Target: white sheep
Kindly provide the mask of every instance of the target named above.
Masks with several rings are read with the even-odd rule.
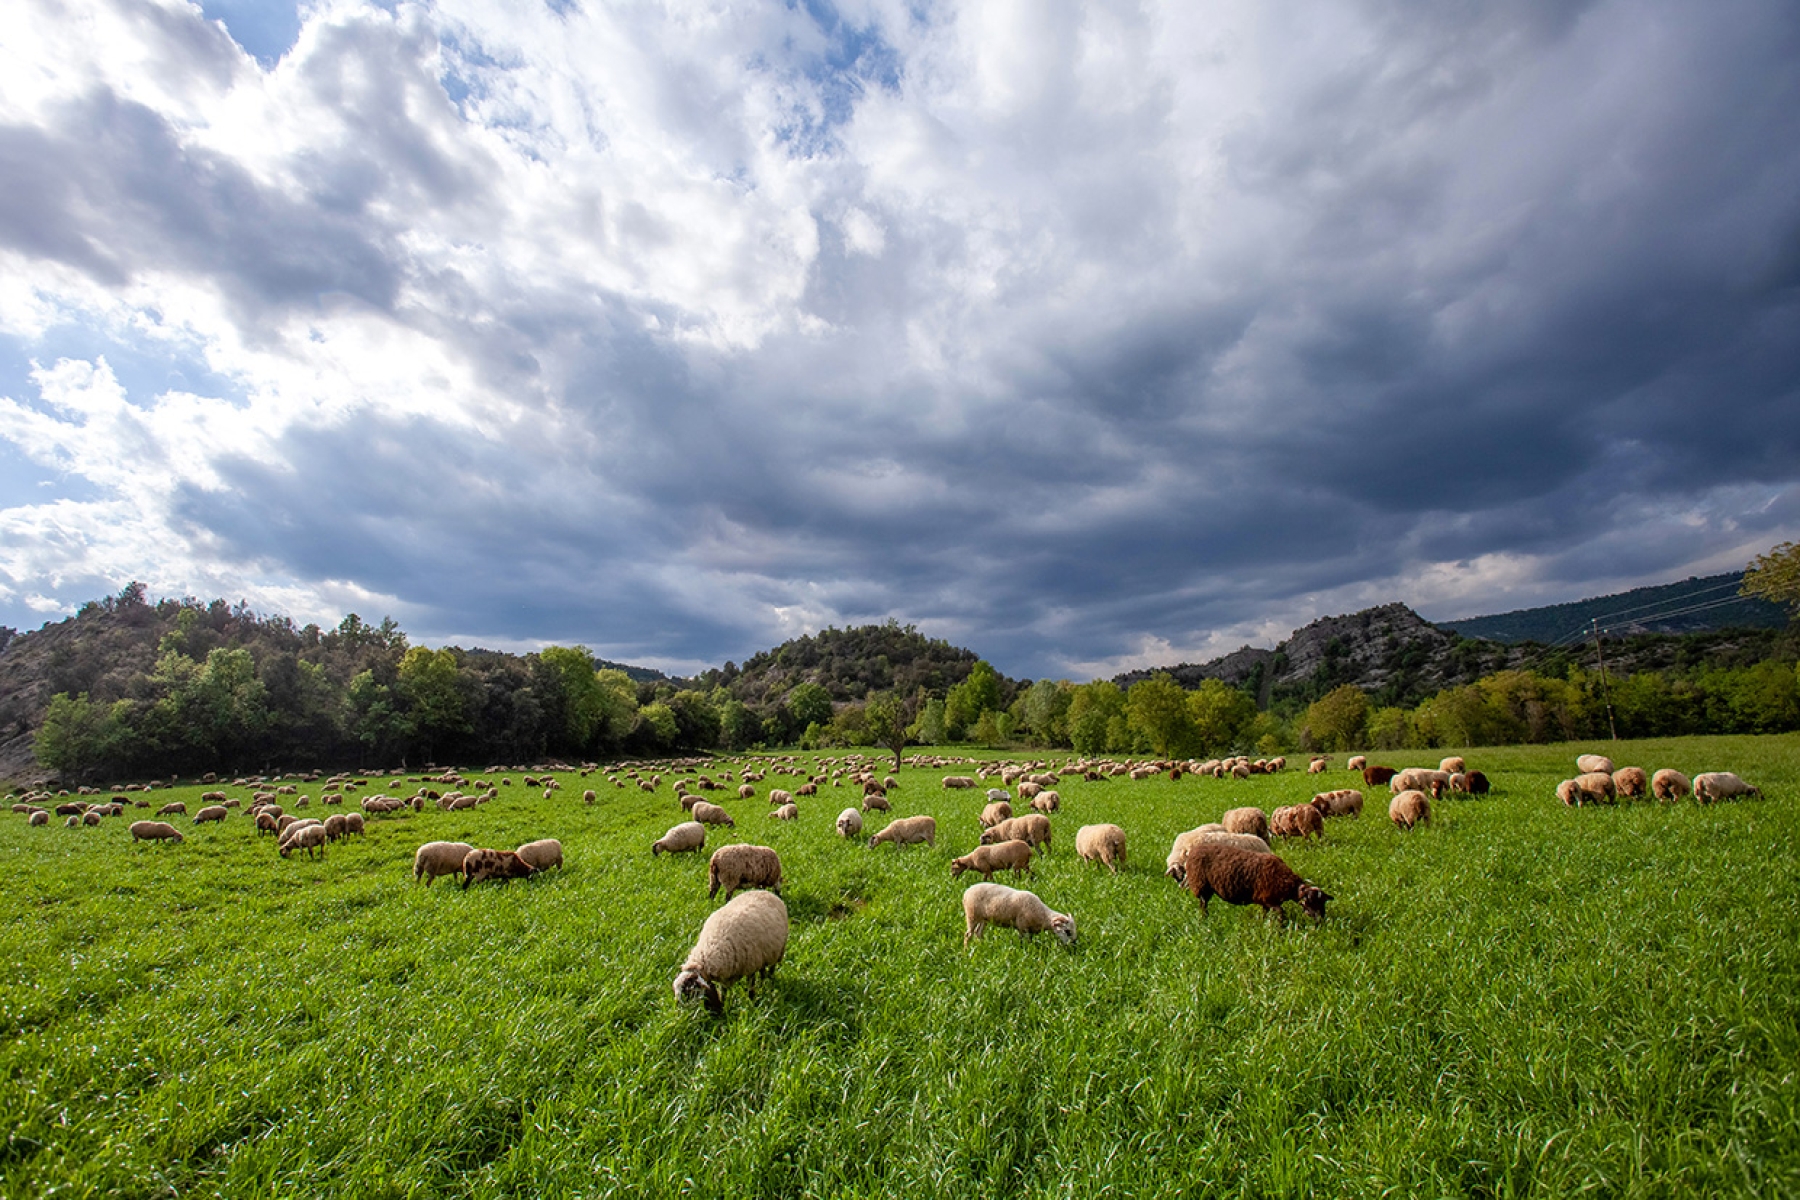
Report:
[[[797,805],[789,801],[769,814],[770,818],[781,820],[795,820],[798,815]]]
[[[282,858],[289,857],[294,850],[305,850],[309,857],[322,857],[327,839],[325,829],[321,823],[294,825],[277,849]]]
[[[1039,932],[1050,931],[1063,945],[1072,946],[1076,939],[1076,927],[1072,916],[1051,910],[1034,893],[989,882],[972,884],[964,893],[963,904],[966,922],[964,945],[983,934],[988,923],[1017,929],[1022,938],[1030,938]]]
[[[1047,814],[1059,811],[1060,805],[1060,796],[1055,790],[1044,790],[1030,800],[1032,810],[1042,814]]]
[[[782,867],[778,853],[772,848],[748,844],[734,844],[719,848],[710,858],[708,867],[709,899],[715,896],[723,887],[728,901],[739,890],[754,888],[767,888],[779,894],[783,883]]]
[[[1601,755],[1581,755],[1575,760],[1579,774],[1602,773],[1610,776],[1615,768],[1613,762],[1609,757]]]
[[[435,877],[460,874],[463,860],[474,848],[471,844],[449,841],[433,841],[420,846],[415,854],[413,873],[416,882],[422,878],[428,888]]]
[[[735,823],[727,811],[722,808],[705,801],[698,801],[692,807],[690,811],[693,820],[702,824],[734,827]]]
[[[1430,823],[1430,807],[1428,799],[1423,792],[1416,790],[1408,790],[1401,793],[1391,801],[1389,811],[1390,820],[1402,830],[1411,830],[1415,825]]]
[[[553,866],[559,869],[563,867],[563,849],[560,840],[552,838],[545,838],[532,841],[519,846],[515,852],[519,857],[536,871],[541,871]]]
[[[1698,803],[1707,803],[1746,796],[1762,796],[1759,789],[1747,783],[1733,772],[1709,772],[1695,775],[1692,780],[1692,793]]]
[[[855,808],[846,808],[839,815],[836,821],[836,829],[839,836],[845,838],[853,838],[859,836],[863,827],[863,820],[859,811]]]
[[[1126,862],[1126,847],[1124,830],[1114,824],[1085,825],[1078,829],[1075,843],[1078,856],[1083,860],[1099,862],[1107,866],[1111,873],[1116,874],[1118,865]]]
[[[928,815],[896,818],[869,839],[868,845],[872,848],[886,842],[893,842],[897,848],[902,845],[922,842],[930,846],[935,846],[935,818]]]
[[[651,848],[654,857],[664,852],[677,853],[697,851],[704,847],[706,832],[705,826],[696,821],[687,821],[671,827],[664,836],[653,843]]]
[[[722,1014],[724,992],[736,981],[747,978],[750,995],[754,997],[758,979],[771,976],[785,953],[789,930],[787,907],[780,897],[769,891],[752,890],[736,896],[709,916],[672,984],[677,1002],[703,998],[710,1013]]]

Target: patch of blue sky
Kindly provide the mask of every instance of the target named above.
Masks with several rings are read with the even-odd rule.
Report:
[[[103,357],[123,389],[128,403],[146,409],[164,392],[183,392],[223,400],[241,408],[248,404],[248,397],[238,382],[211,369],[195,349],[187,349],[162,341],[130,340],[72,323],[52,327],[40,338],[28,341],[0,333],[0,393],[35,407],[40,391],[32,376],[33,366],[48,368],[60,360],[95,361]]]
[[[901,80],[901,61],[898,52],[883,38],[878,25],[856,26],[845,20],[830,0],[788,0],[789,9],[804,12],[819,32],[823,49],[798,56],[798,73],[810,86],[818,106],[804,105],[793,107],[790,120],[777,131],[779,138],[798,154],[812,154],[830,151],[835,141],[835,130],[852,117],[858,99],[872,86],[897,91]]]
[[[299,4],[290,0],[202,0],[202,11],[207,18],[222,22],[230,36],[265,69],[272,68],[297,40],[302,22]]]

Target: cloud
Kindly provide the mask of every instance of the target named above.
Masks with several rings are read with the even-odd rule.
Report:
[[[745,656],[809,628],[896,617],[976,649],[1015,675],[1099,674],[1270,642],[1312,617],[1399,599],[1446,620],[1727,566],[1800,531],[1800,82],[1800,19],[1780,3],[1735,3],[1728,19],[1669,4],[1432,6],[1341,2],[1288,14],[1252,4],[1091,6],[1047,14],[1038,5],[556,6],[325,3],[258,30],[236,8],[119,2],[27,7],[0,43],[0,207],[0,334],[22,365],[0,380],[0,433],[52,486],[0,510],[0,621],[35,616],[145,578],[154,593],[224,595],[311,621],[392,612],[417,640],[508,646],[581,641],[607,657],[683,669]]]

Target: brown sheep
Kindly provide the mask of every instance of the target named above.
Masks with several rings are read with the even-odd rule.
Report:
[[[1364,768],[1362,773],[1366,785],[1371,786],[1387,785],[1398,772],[1395,768],[1378,765],[1371,765]]]
[[[1691,783],[1687,776],[1676,770],[1667,768],[1656,771],[1652,779],[1652,791],[1657,800],[1667,802],[1680,799],[1691,793]]]
[[[1010,869],[1016,875],[1022,872],[1030,873],[1033,850],[1030,843],[1017,839],[990,845],[979,845],[968,854],[955,859],[951,863],[953,877],[960,876],[965,870],[973,870],[982,874],[984,880],[990,880],[996,871]]]
[[[1649,780],[1647,772],[1639,767],[1622,767],[1613,772],[1612,777],[1617,796],[1621,798],[1646,798],[1649,793]]]
[[[1049,819],[1045,815],[1033,813],[1005,820],[986,830],[980,836],[980,844],[991,845],[1015,839],[1027,841],[1044,853],[1048,853],[1051,843],[1052,833]]]
[[[1277,856],[1258,853],[1204,840],[1190,847],[1184,868],[1183,885],[1199,900],[1204,917],[1210,897],[1217,896],[1237,905],[1256,904],[1281,918],[1283,903],[1292,900],[1317,921],[1324,919],[1326,902],[1334,897],[1305,881]]]
[[[1254,835],[1266,841],[1269,836],[1269,824],[1268,819],[1260,808],[1246,806],[1229,810],[1221,817],[1220,822],[1228,832]]]
[[[1124,831],[1115,823],[1081,826],[1076,835],[1076,848],[1078,856],[1085,861],[1094,861],[1106,865],[1111,873],[1116,874],[1118,866],[1126,862],[1126,843]]]
[[[1278,807],[1271,815],[1269,826],[1272,836],[1304,839],[1313,835],[1322,839],[1324,830],[1323,816],[1316,808],[1309,804]]]
[[[1012,817],[1013,811],[1009,802],[1005,801],[995,801],[986,805],[978,818],[979,825],[984,830]]]
[[[1422,792],[1415,790],[1408,790],[1395,797],[1390,804],[1389,812],[1390,820],[1402,830],[1411,830],[1415,825],[1430,823],[1430,807],[1428,799]]]
[[[462,888],[466,891],[470,884],[496,878],[503,884],[514,878],[526,878],[533,874],[535,869],[514,851],[485,848],[479,848],[469,852],[463,859],[461,866]]]

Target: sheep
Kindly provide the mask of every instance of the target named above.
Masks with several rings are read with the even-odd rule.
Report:
[[[785,954],[788,936],[788,913],[784,901],[772,892],[753,890],[734,897],[708,917],[672,984],[677,1003],[703,998],[709,1014],[722,1015],[724,994],[731,984],[747,978],[750,996],[754,998],[758,979],[770,977]]]
[[[1313,774],[1324,773],[1328,768],[1328,763],[1326,759],[1322,758],[1314,758],[1309,762],[1308,769],[1308,774]]]
[[[795,820],[798,815],[797,805],[790,802],[769,813],[770,819],[787,820]]]
[[[989,788],[986,793],[987,801],[994,802],[1011,801],[1011,796],[1006,790],[997,788]]]
[[[278,847],[278,852],[283,859],[289,857],[294,850],[305,850],[309,857],[323,857],[326,840],[326,832],[322,824],[309,824],[294,828]]]
[[[980,872],[985,880],[990,880],[996,871],[1010,868],[1016,876],[1021,872],[1030,873],[1033,850],[1030,843],[1020,840],[1010,840],[992,845],[979,845],[968,854],[954,859],[951,864],[953,877],[958,876],[968,869]]]
[[[728,901],[739,890],[764,887],[779,894],[783,881],[782,867],[777,852],[772,848],[748,844],[735,844],[721,847],[710,857],[708,871],[709,899],[714,898],[722,887]]]
[[[777,788],[770,790],[768,797],[769,805],[774,808],[791,803],[794,799],[793,794],[786,790]]]
[[[1316,886],[1306,882],[1276,855],[1252,852],[1212,842],[1199,842],[1191,848],[1184,866],[1183,884],[1199,901],[1204,918],[1209,898],[1217,896],[1236,906],[1254,903],[1281,919],[1284,902],[1295,901],[1316,921],[1323,921],[1326,902],[1334,898]]]
[[[1269,824],[1267,818],[1260,808],[1246,806],[1230,810],[1221,817],[1220,822],[1228,832],[1254,835],[1266,841],[1269,835]]]
[[[705,825],[722,825],[728,827],[735,827],[735,823],[729,814],[722,808],[705,801],[698,801],[692,806],[691,813],[693,820]]]
[[[1389,811],[1390,820],[1402,830],[1410,830],[1417,824],[1429,824],[1430,816],[1430,807],[1428,799],[1421,791],[1409,790],[1399,794],[1391,801]]]
[[[1379,765],[1369,765],[1364,767],[1362,773],[1366,786],[1378,786],[1389,783],[1394,775],[1398,773],[1395,768]]]
[[[1073,946],[1076,939],[1076,927],[1072,916],[1051,910],[1033,893],[989,882],[972,884],[965,892],[962,901],[966,919],[965,948],[973,938],[982,936],[988,924],[1013,927],[1027,940],[1039,932],[1050,931],[1064,946]]]
[[[943,789],[971,789],[978,786],[977,780],[971,777],[963,776],[944,776],[942,782]]]
[[[1609,772],[1590,772],[1577,776],[1574,782],[1575,786],[1585,800],[1597,803],[1610,803],[1616,801],[1617,791]]]
[[[47,825],[50,817],[49,811],[39,809],[30,813],[28,817],[28,825],[34,827]]]
[[[1038,813],[1047,814],[1057,812],[1060,807],[1060,798],[1058,792],[1051,790],[1046,790],[1031,799],[1031,808]]]
[[[1657,800],[1666,802],[1676,800],[1691,794],[1692,786],[1689,778],[1677,770],[1665,768],[1656,771],[1651,782],[1652,792]]]
[[[463,859],[475,848],[467,843],[450,841],[433,841],[420,846],[415,854],[413,873],[416,882],[422,879],[428,888],[435,877],[460,874]]]
[[[985,830],[1000,822],[1011,818],[1013,814],[1011,806],[1007,801],[991,802],[985,806],[978,819],[981,828]]]
[[[564,865],[562,844],[558,839],[546,838],[532,841],[519,846],[515,852],[518,856],[536,871],[542,871],[554,866],[560,870]]]
[[[324,825],[327,842],[341,840],[347,836],[348,830],[344,814],[334,814],[325,819]]]
[[[863,812],[876,811],[891,812],[891,806],[888,800],[880,793],[871,792],[864,795],[862,805]]]
[[[134,842],[145,840],[165,840],[180,843],[185,840],[182,834],[170,824],[158,821],[136,821],[129,826],[129,832]]]
[[[170,815],[186,815],[187,811],[185,803],[178,801],[168,803],[159,808],[155,815],[159,817]]]
[[[1616,794],[1621,798],[1645,798],[1649,792],[1649,781],[1647,771],[1638,767],[1621,767],[1612,774]]]
[[[1475,770],[1452,776],[1451,785],[1452,791],[1474,795],[1487,795],[1490,790],[1489,780],[1482,772]]]
[[[1461,756],[1450,756],[1441,760],[1438,769],[1447,774],[1458,774],[1466,771],[1466,762]]]
[[[1041,814],[1032,813],[1005,820],[986,830],[980,836],[980,844],[989,845],[1015,839],[1024,840],[1032,844],[1041,853],[1048,853],[1051,845],[1052,833],[1049,819]]]
[[[1609,757],[1601,755],[1580,755],[1576,760],[1578,774],[1603,773],[1611,775],[1615,768],[1613,762]]]
[[[276,835],[281,832],[276,819],[265,812],[258,812],[253,814],[258,835],[267,834]]]
[[[1349,758],[1346,765],[1347,769],[1353,772],[1360,772],[1364,770],[1368,764],[1365,756],[1361,755],[1356,755]]]
[[[1698,774],[1692,778],[1692,793],[1697,802],[1705,804],[1745,796],[1762,797],[1759,789],[1747,783],[1732,772],[1710,772]]]
[[[1116,874],[1118,865],[1126,862],[1126,844],[1124,831],[1116,824],[1098,824],[1079,827],[1075,844],[1078,856],[1084,860],[1102,863],[1108,867],[1110,873]]]
[[[868,845],[872,848],[884,842],[893,842],[897,848],[903,844],[923,842],[930,846],[935,847],[935,819],[929,815],[897,818],[869,839]]]
[[[193,824],[197,825],[202,823],[215,822],[224,822],[230,811],[221,805],[213,805],[201,809],[193,816]]]
[[[464,858],[461,865],[462,888],[465,892],[472,883],[495,879],[503,885],[515,878],[527,878],[535,872],[535,868],[514,851],[485,848],[477,848],[469,852]]]
[[[1311,836],[1323,837],[1323,818],[1319,811],[1309,804],[1277,807],[1270,816],[1270,833],[1275,836],[1305,839]]]
[[[741,785],[738,790],[738,797],[741,799],[753,799],[755,794],[755,789],[753,785],[746,783]]]
[[[345,813],[347,833],[359,836],[366,836],[364,816],[360,813],[351,811]]]
[[[1309,803],[1323,817],[1349,816],[1359,818],[1363,809],[1365,798],[1362,792],[1352,789],[1340,789],[1315,795]]]
[[[1233,833],[1215,825],[1207,825],[1178,835],[1168,857],[1165,874],[1180,884],[1184,881],[1186,855],[1193,845],[1205,842],[1230,846],[1253,853],[1272,853],[1267,842],[1256,835]]]
[[[1397,772],[1389,779],[1391,794],[1397,795],[1403,791],[1414,790],[1425,791],[1429,790],[1433,773],[1427,768],[1409,768]]]
[[[687,821],[671,827],[662,838],[654,842],[651,847],[654,857],[664,852],[677,853],[697,851],[703,848],[706,835],[706,827],[698,821]]]

